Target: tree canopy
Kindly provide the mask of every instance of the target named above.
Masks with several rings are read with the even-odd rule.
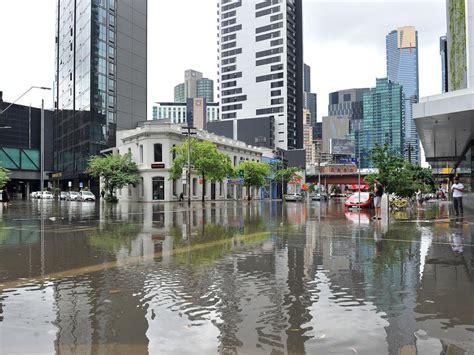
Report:
[[[418,189],[424,192],[431,192],[434,188],[434,181],[431,169],[422,167],[406,162],[401,155],[391,150],[388,145],[381,146],[377,144],[370,154],[369,159],[374,162],[374,166],[378,169],[378,173],[371,174],[365,177],[365,182],[371,186],[377,177],[384,187],[387,193],[393,193],[401,197],[412,197]]]
[[[188,143],[191,149],[190,159],[192,170],[196,171],[202,180],[203,185],[202,194],[202,200],[204,203],[205,195],[205,187],[206,181],[221,181],[226,178],[233,175],[233,170],[230,157],[226,154],[219,152],[216,145],[212,142],[195,139],[191,139],[190,142],[186,141],[173,147],[172,151],[175,157],[170,171],[171,175],[171,179],[175,180],[180,178],[183,172],[183,168],[187,166],[188,152]]]
[[[95,155],[90,157],[88,164],[87,173],[94,177],[103,179],[104,187],[107,193],[107,199],[111,201],[116,201],[115,193],[116,189],[120,189],[128,185],[132,185],[135,186],[139,180],[139,173],[137,165],[131,158],[131,154],[128,153],[124,155],[115,154],[103,155]]]
[[[279,163],[272,164],[271,169],[272,167],[273,177],[273,181],[277,183],[282,183],[282,193],[285,194],[287,189],[287,185],[291,180],[296,173],[301,170],[300,168],[296,167],[290,167],[284,168],[282,162],[277,162]]]
[[[269,164],[261,162],[255,161],[250,161],[246,160],[241,162],[237,167],[237,172],[239,176],[243,178],[244,185],[247,189],[247,196],[248,200],[251,200],[251,187],[260,187],[265,186],[266,182],[266,177],[270,176],[271,172]]]
[[[4,189],[3,188],[7,183],[10,179],[9,174],[9,170],[8,170],[4,168],[0,167],[0,189]]]

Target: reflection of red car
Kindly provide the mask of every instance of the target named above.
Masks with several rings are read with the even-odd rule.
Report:
[[[373,197],[371,193],[367,192],[360,192],[360,199],[359,196],[359,192],[357,192],[348,197],[345,203],[345,207],[348,208],[369,208],[373,207]]]

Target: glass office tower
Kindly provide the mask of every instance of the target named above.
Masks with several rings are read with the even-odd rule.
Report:
[[[407,27],[402,27],[390,32],[386,37],[387,69],[387,76],[390,81],[400,84],[403,88],[405,99],[404,103],[405,107],[405,145],[402,152],[406,159],[415,164],[420,164],[420,158],[419,139],[413,117],[413,105],[419,101],[419,86],[418,63],[418,33],[412,25]]]
[[[361,123],[362,127],[356,139],[357,150],[360,146],[361,164],[361,168],[373,168],[373,163],[367,158],[372,150],[377,145],[383,145],[388,144],[393,151],[399,154],[403,154],[404,142],[405,137],[404,126],[405,115],[404,108],[404,93],[401,85],[392,82],[385,78],[376,80],[376,87],[364,94],[363,101],[363,119]]]
[[[131,3],[114,0],[58,0],[56,10],[57,25],[56,32],[56,68],[55,91],[54,144],[54,169],[60,181],[57,186],[65,188],[70,180],[74,187],[86,186],[90,181],[85,171],[89,157],[99,153],[104,149],[115,146],[115,130],[135,128],[138,122],[146,120],[146,102],[147,90],[146,73],[147,51],[146,47],[147,13],[147,0],[135,0]]]

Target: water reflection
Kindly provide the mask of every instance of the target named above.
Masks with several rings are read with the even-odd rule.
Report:
[[[474,350],[473,337],[474,324],[473,231],[467,221],[439,220],[439,212],[425,211],[419,222],[393,220],[388,228],[370,220],[370,212],[347,212],[338,201],[284,204],[273,202],[230,203],[222,202],[187,209],[182,204],[103,204],[49,203],[44,211],[36,201],[31,204],[12,206],[4,212],[0,235],[0,348],[1,352],[128,353],[266,353],[409,354],[418,349],[419,353],[461,353]]]

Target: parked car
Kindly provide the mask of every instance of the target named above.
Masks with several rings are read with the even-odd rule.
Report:
[[[373,207],[373,196],[371,193],[367,192],[357,192],[353,194],[345,201],[345,207],[348,208],[369,208]],[[359,196],[360,193],[360,198]]]
[[[325,201],[329,198],[328,197],[326,193],[314,193],[311,195],[311,199],[314,201]]]
[[[44,192],[39,192],[39,196],[41,196],[38,198],[45,199],[54,199],[54,195],[49,191],[42,191]]]
[[[295,194],[286,194],[284,197],[285,201],[293,202],[302,201],[303,201],[303,197],[302,195],[298,193],[293,193]]]
[[[38,199],[39,197],[40,192],[36,191],[30,193],[30,197],[34,199]]]
[[[88,191],[83,191],[79,193],[80,195],[80,201],[87,202],[85,201],[90,201],[94,202],[96,200],[95,196],[92,192]]]
[[[60,200],[66,200],[68,196],[68,192],[64,191],[61,191],[59,196],[60,198]]]
[[[71,201],[81,201],[81,197],[79,193],[79,192],[72,191],[68,193],[66,200]]]

